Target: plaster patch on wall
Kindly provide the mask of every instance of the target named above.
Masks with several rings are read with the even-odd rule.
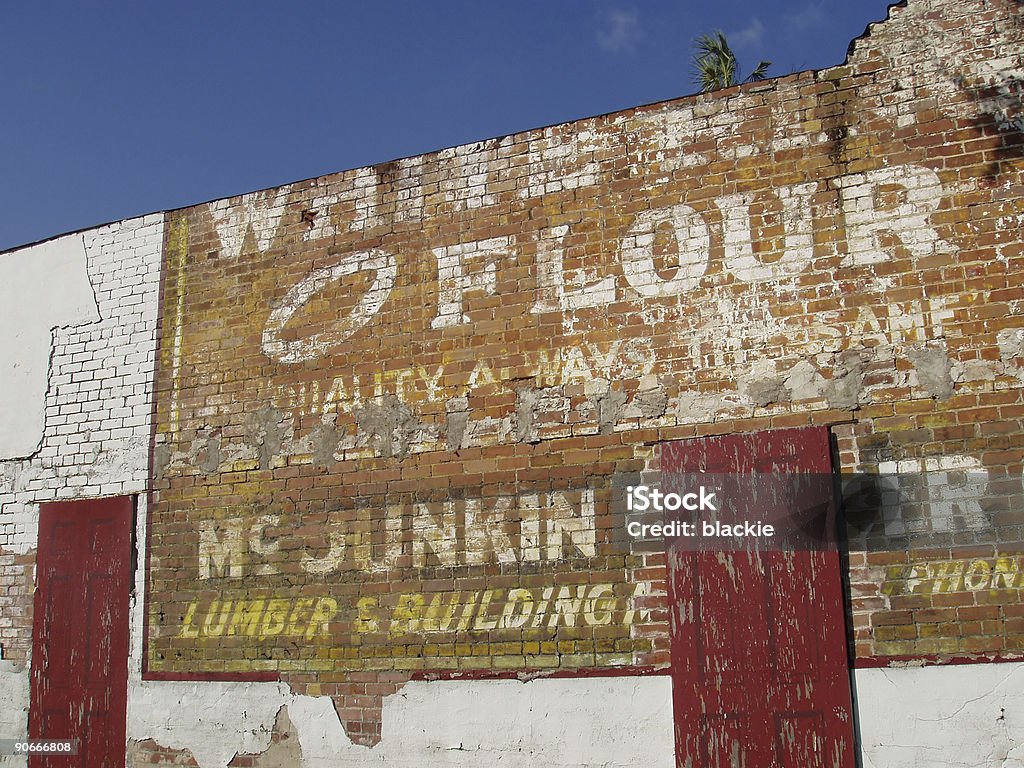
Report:
[[[750,406],[740,401],[736,394],[718,393],[682,392],[675,399],[674,410],[678,423],[685,424],[712,423],[725,414],[750,415]]]
[[[1024,760],[1024,663],[1009,663],[897,668],[858,669],[854,672],[863,764],[865,768],[966,768],[970,766],[1022,766]]]
[[[336,416],[324,416],[321,423],[310,436],[311,451],[314,465],[322,469],[327,469],[337,461],[336,454],[345,435],[345,429],[336,427]]]
[[[928,347],[924,348],[912,348],[907,350],[907,354],[916,371],[919,386],[932,396],[938,399],[946,399],[952,396],[954,390],[951,361],[945,349],[937,347]]]
[[[44,431],[45,398],[47,394],[53,329],[74,326],[101,320],[87,269],[87,259],[82,235],[77,233],[6,254],[0,254],[0,327],[5,331],[0,337],[0,390],[4,394],[0,407],[0,459],[26,458],[38,450]]]
[[[809,400],[815,400],[821,397],[826,385],[826,381],[814,364],[806,360],[802,360],[795,364],[785,375],[785,385],[790,391],[794,401]]]
[[[370,748],[353,744],[341,725],[332,701],[326,697],[297,696],[287,705],[291,720],[295,724],[302,756],[302,768],[332,768],[338,764],[338,757],[347,753],[358,761],[362,759],[370,753]]]
[[[354,408],[353,413],[361,438],[369,442],[380,456],[404,458],[408,453],[420,430],[420,424],[408,406],[393,396],[387,396],[379,403],[369,402]]]
[[[194,768],[197,764],[192,755],[186,750],[173,751],[163,747],[151,739],[139,741],[128,739],[126,747],[126,768],[140,768],[157,764],[164,766],[183,766],[187,768]]]
[[[870,352],[864,350],[851,350],[841,354],[838,358],[832,377],[825,386],[825,394],[829,404],[832,408],[847,409],[853,409],[865,401],[866,397],[863,388],[865,371],[871,358]]]
[[[627,407],[622,410],[622,417],[626,419],[656,419],[663,416],[668,409],[669,400],[666,388],[660,384],[657,377],[652,374],[641,377],[638,390]]]
[[[1002,329],[997,335],[997,342],[1000,352],[1001,359],[1007,372],[1017,377],[1020,381],[1024,382],[1024,329],[1020,328]]]
[[[383,738],[375,751],[385,765],[409,767],[424,765],[490,768],[500,761],[502,766],[637,765],[668,767],[674,765],[674,751],[670,676],[658,676],[641,678],[623,677],[534,680],[523,684],[517,681],[467,681],[411,682],[400,693],[385,700]]]
[[[247,443],[256,449],[258,460],[258,466],[262,469],[268,469],[273,459],[280,451],[283,438],[286,431],[284,416],[276,409],[270,406],[264,406],[247,419],[246,428]]]
[[[766,407],[773,404],[790,402],[792,395],[787,382],[789,378],[778,374],[774,360],[762,360],[756,362],[748,372],[740,377],[739,388],[745,399],[756,407]]]
[[[287,686],[281,683],[171,682],[143,682],[136,678],[130,684],[127,733],[129,739],[139,741],[151,739],[164,747],[180,750],[187,749],[202,768],[225,768],[237,753],[262,753],[270,746],[273,726],[280,710],[292,698]]]
[[[265,751],[252,757],[251,763],[253,768],[293,768],[302,764],[300,746],[296,730],[288,715],[288,707],[283,707],[279,712],[274,727],[274,734],[270,747]]]

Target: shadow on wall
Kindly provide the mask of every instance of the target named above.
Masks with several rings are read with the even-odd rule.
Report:
[[[1001,175],[1004,164],[1024,158],[1024,111],[1021,106],[1024,99],[1024,78],[1014,75],[998,80],[992,79],[988,83],[968,84],[963,77],[955,77],[954,81],[967,98],[978,106],[979,112],[971,125],[982,135],[990,135],[993,125],[1001,139],[999,146],[994,149],[995,159],[987,168],[984,174],[985,178],[994,179]],[[1014,0],[1021,5],[1024,0]]]

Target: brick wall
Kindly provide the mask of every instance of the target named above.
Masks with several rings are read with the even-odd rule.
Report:
[[[4,658],[25,662],[31,646],[32,574],[36,544],[39,502],[140,492],[146,489],[152,381],[147,371],[153,364],[155,353],[162,215],[154,215],[122,222],[0,256],[0,268],[13,270],[24,264],[48,264],[48,255],[59,252],[61,269],[43,270],[28,283],[6,282],[3,356],[17,368],[40,368],[40,389],[13,390],[5,408],[29,411],[38,397],[41,417],[37,430],[24,436],[35,447],[28,456],[0,461],[0,556],[7,565],[0,572],[5,588],[0,594],[0,637]],[[83,298],[81,316],[60,315],[36,347],[26,343],[26,332],[44,312],[39,307],[61,306],[72,292]]]
[[[913,0],[859,41],[846,65],[513,135],[173,212],[168,219],[157,404],[147,660],[150,672],[171,677],[228,673],[281,675],[296,691],[332,695],[350,732],[374,740],[379,697],[415,674],[658,667],[668,662],[663,555],[634,552],[609,504],[616,483],[649,467],[658,442],[812,424],[835,424],[842,469],[934,474],[934,487],[958,483],[951,473],[1020,475],[1021,361],[1021,28],[1015,4]],[[888,658],[1020,651],[1020,560],[1005,548],[1020,537],[1012,519],[984,542],[975,535],[995,518],[958,515],[943,546],[851,554],[851,598],[858,664]],[[960,571],[961,577],[927,587],[930,562]]]

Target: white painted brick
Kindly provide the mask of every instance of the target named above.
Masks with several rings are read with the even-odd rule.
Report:
[[[45,413],[46,420],[41,447],[30,460],[0,463],[0,546],[18,545],[27,551],[35,548],[35,525],[11,526],[15,519],[12,504],[33,505],[55,499],[143,492],[146,481],[146,451],[128,450],[128,443],[148,445],[149,425],[163,227],[163,215],[153,215],[105,226],[83,233],[89,279],[98,304],[100,321],[55,330]],[[16,466],[23,480],[16,487],[4,480],[6,468]],[[99,456],[123,456],[128,463],[129,477],[123,475],[124,461],[96,463]]]

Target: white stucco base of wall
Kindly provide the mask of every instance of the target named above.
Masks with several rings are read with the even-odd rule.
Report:
[[[856,669],[855,680],[863,768],[1024,768],[1024,663],[1005,663],[869,669]]]
[[[293,695],[279,684],[135,682],[129,721],[129,739],[151,739],[169,748],[189,750],[202,768],[223,768],[237,752],[260,753],[268,749],[275,719],[284,706],[298,740],[303,768],[358,766],[482,768],[493,766],[674,766],[670,677],[666,676],[515,681],[412,682],[384,701],[382,741],[372,749],[352,743],[345,733],[329,699]],[[1024,768],[1024,662],[857,670],[855,676],[863,768]]]
[[[653,768],[670,768],[674,765],[671,708],[671,682],[667,676],[508,681],[411,682],[384,701],[382,739],[374,748],[353,744],[343,730],[329,697],[294,696],[275,684],[145,682],[135,687],[129,714],[129,740],[151,739],[165,747],[188,750],[202,768],[224,768],[237,752],[262,753],[270,746],[270,734],[280,708],[284,706],[297,736],[304,768],[354,766],[491,768],[496,765],[518,768],[644,765]]]
[[[26,737],[28,725],[29,687],[29,675],[26,668],[9,661],[0,660],[0,739],[20,739]],[[7,768],[24,767],[27,763],[27,758],[20,756],[0,756],[0,767]]]

